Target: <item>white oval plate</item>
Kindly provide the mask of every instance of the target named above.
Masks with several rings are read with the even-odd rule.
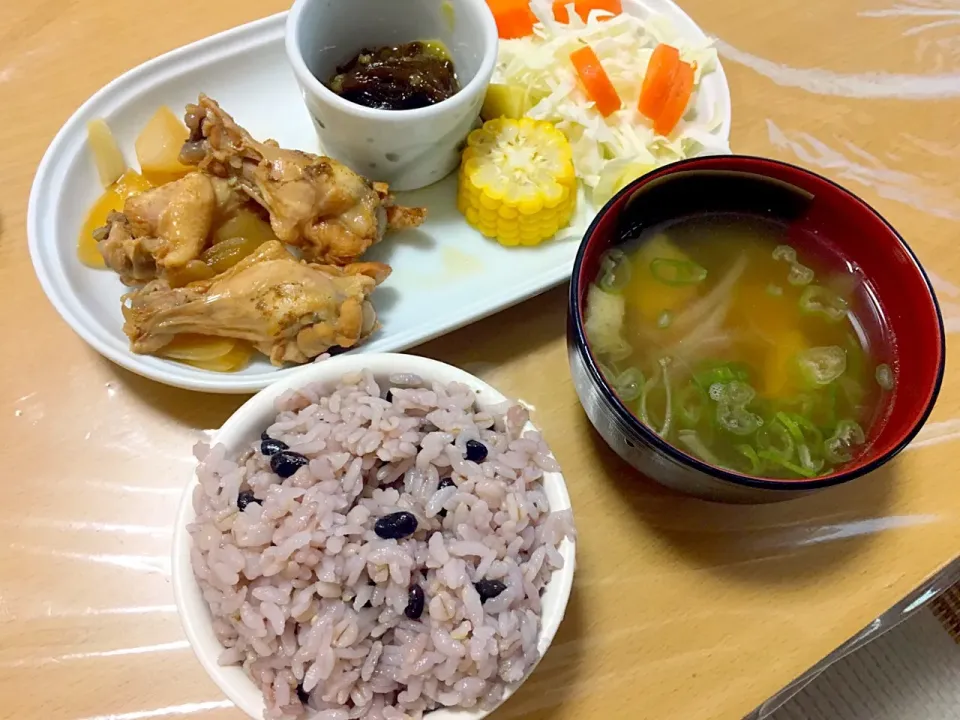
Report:
[[[272,367],[262,356],[237,373],[216,373],[161,358],[131,353],[123,331],[120,298],[125,288],[114,273],[85,267],[76,256],[78,233],[89,208],[102,191],[86,141],[86,122],[97,117],[107,119],[129,163],[134,162],[133,140],[157,107],[166,104],[178,113],[202,91],[214,98],[258,139],[274,138],[286,147],[319,152],[318,140],[284,54],[285,12],[221,33],[162,55],[122,75],[92,96],[66,123],[50,145],[38,169],[30,195],[27,224],[30,254],[43,289],[64,320],[99,353],[132,372],[173,386],[209,392],[244,393],[260,390],[297,369]],[[373,297],[383,327],[355,352],[383,352],[404,350],[527,299],[569,278],[578,245],[592,215],[585,202],[570,228],[550,242],[534,248],[504,248],[470,228],[455,207],[456,177],[452,176],[428,189],[400,195],[403,204],[427,206],[430,215],[422,229],[389,235],[364,257],[390,263],[394,272]],[[727,145],[730,126],[730,97],[726,78],[720,66],[703,79],[697,105],[705,113],[712,109],[725,119],[716,132],[718,144]],[[679,33],[695,42],[706,39],[699,27],[670,0],[626,1],[625,10],[643,15],[654,11],[670,18]]]
[[[222,444],[230,454],[242,453],[276,417],[275,402],[284,392],[318,382],[333,386],[344,374],[368,369],[379,379],[394,373],[414,373],[431,382],[464,384],[476,391],[479,407],[492,407],[508,400],[499,391],[469,373],[441,362],[411,355],[377,354],[361,356],[339,356],[328,361],[298,369],[292,374],[251,398],[233,414],[211,440],[211,444]],[[192,500],[198,481],[195,475],[182,495],[175,523],[172,550],[172,581],[178,613],[191,646],[206,671],[227,697],[252,718],[260,720],[264,717],[263,694],[239,665],[223,666],[217,661],[223,649],[213,629],[210,612],[193,573],[190,556],[191,539],[186,527],[196,518]],[[563,567],[555,571],[546,585],[542,596],[541,627],[537,645],[542,659],[556,635],[570,596],[575,568],[576,542],[566,537],[557,548],[564,561]],[[548,472],[544,474],[543,486],[552,511],[570,510],[572,504],[561,472]],[[441,709],[428,714],[429,720],[481,720],[493,712],[471,709]],[[502,701],[506,700],[533,671],[535,664],[519,682],[509,687]],[[529,421],[524,430],[537,430]]]

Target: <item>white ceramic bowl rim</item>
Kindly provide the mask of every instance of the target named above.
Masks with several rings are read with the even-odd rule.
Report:
[[[275,401],[283,392],[317,382],[334,383],[347,373],[368,369],[376,376],[398,373],[415,373],[428,381],[461,382],[477,392],[478,403],[482,406],[496,405],[507,400],[498,390],[467,372],[441,362],[413,355],[376,353],[367,355],[335,357],[324,362],[304,367],[268,387],[244,403],[213,436],[211,444],[223,443],[230,452],[255,439],[276,415]],[[204,669],[230,700],[255,720],[262,720],[264,710],[263,695],[239,666],[220,666],[217,660],[223,649],[213,632],[210,614],[193,574],[190,558],[191,539],[185,528],[194,518],[192,495],[198,482],[195,474],[182,495],[174,526],[172,554],[172,580],[177,610],[189,642]],[[575,542],[567,538],[559,548],[565,564],[551,576],[544,594],[538,648],[541,658],[552,642],[564,615],[571,590],[575,566]],[[562,473],[544,473],[544,488],[553,510],[571,509],[570,500]],[[429,713],[430,720],[481,720],[493,712],[471,709],[440,709]],[[504,700],[530,675],[532,667],[525,677],[507,690]]]
[[[468,102],[487,85],[497,61],[499,39],[495,20],[485,0],[462,0],[476,6],[481,23],[478,29],[482,36],[483,55],[481,65],[469,83],[452,96],[432,105],[414,109],[390,110],[371,108],[346,100],[332,91],[311,72],[304,60],[298,37],[306,7],[316,0],[296,0],[290,10],[287,19],[285,41],[287,57],[299,82],[321,97],[324,101],[342,111],[367,119],[381,119],[428,120]]]

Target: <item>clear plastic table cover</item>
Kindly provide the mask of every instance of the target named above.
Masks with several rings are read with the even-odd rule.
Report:
[[[207,396],[163,387],[130,375],[97,356],[63,324],[41,294],[27,257],[24,220],[30,181],[43,151],[65,118],[103,83],[152,56],[231,26],[286,9],[283,0],[210,0],[206,3],[48,0],[0,5],[0,137],[4,153],[0,199],[0,430],[0,471],[5,509],[0,524],[0,716],[53,720],[238,719],[240,715],[210,682],[191,653],[175,613],[169,579],[171,526],[179,493],[192,472],[191,445],[225,420],[243,398]],[[954,578],[960,527],[956,450],[960,431],[960,376],[950,360],[938,407],[915,442],[888,468],[846,486],[787,503],[759,507],[717,505],[674,495],[632,474],[593,434],[570,385],[565,348],[565,290],[561,288],[416,350],[463,367],[528,403],[564,468],[580,531],[577,574],[571,603],[553,647],[525,685],[494,717],[535,720],[764,717],[796,687],[833,659],[887,628]],[[930,273],[942,304],[951,353],[960,324],[960,257],[955,249],[960,214],[960,6],[953,0],[685,0],[681,5],[716,41],[733,90],[733,150],[797,162],[841,182],[876,207],[904,234]]]

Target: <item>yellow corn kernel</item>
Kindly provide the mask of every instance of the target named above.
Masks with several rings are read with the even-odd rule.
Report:
[[[569,223],[574,213],[577,195],[571,148],[565,136],[550,123],[526,118],[519,119],[499,118],[488,122],[470,134],[462,158],[457,199],[458,208],[472,226],[488,237],[492,237],[505,246],[536,245],[552,237]]]

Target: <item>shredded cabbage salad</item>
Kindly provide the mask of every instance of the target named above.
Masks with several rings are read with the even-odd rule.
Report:
[[[601,10],[592,11],[585,23],[569,5],[570,23],[564,24],[554,20],[551,0],[533,0],[531,8],[539,20],[531,37],[501,41],[493,82],[525,88],[532,105],[525,115],[554,123],[567,137],[573,147],[574,167],[595,206],[603,203],[631,179],[665,163],[690,157],[703,151],[726,152],[723,139],[714,134],[724,120],[716,108],[706,118],[696,111],[696,100],[702,77],[717,68],[717,53],[710,42],[693,44],[679,35],[667,17],[657,16],[641,18],[623,13],[613,17]],[[695,64],[694,95],[686,114],[668,138],[653,132],[652,123],[637,110],[641,87],[653,49],[661,42],[678,48],[682,60]],[[593,49],[623,102],[623,107],[604,119],[581,87],[569,55],[586,44]]]

